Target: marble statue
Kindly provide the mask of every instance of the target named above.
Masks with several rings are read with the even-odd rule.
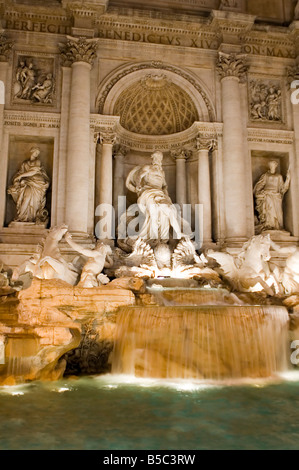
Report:
[[[249,86],[250,92],[250,111],[251,119],[255,120],[272,121],[281,121],[282,117],[282,112],[281,105],[282,95],[281,90],[279,84],[270,83],[266,83],[258,81],[251,81]]]
[[[101,285],[107,284],[110,280],[106,275],[102,274],[103,268],[112,268],[113,261],[110,255],[112,254],[112,250],[110,246],[98,241],[96,245],[95,249],[85,248],[74,242],[70,233],[66,233],[65,238],[70,247],[87,258],[89,258],[83,267],[80,279],[78,286],[81,287],[88,288],[97,287]]]
[[[72,285],[76,285],[79,274],[78,268],[72,263],[66,261],[60,252],[59,243],[68,231],[68,227],[64,224],[59,226],[51,228],[47,236],[38,248],[36,253],[22,264],[22,265],[14,270],[12,279],[17,280],[22,273],[29,272],[31,273],[33,277],[40,279],[57,279],[62,280]]]
[[[145,279],[164,278],[187,279],[194,279],[210,285],[219,286],[221,283],[221,279],[215,270],[205,267],[208,262],[204,255],[198,255],[196,251],[195,244],[188,238],[184,238],[178,242],[177,246],[173,249],[166,243],[159,243],[154,248],[141,238],[137,238],[133,246],[133,251],[128,255],[123,255],[119,252],[115,253],[120,257],[114,264],[118,266],[113,273],[117,277],[137,277]]]
[[[15,96],[17,98],[21,98],[24,87],[24,83],[26,78],[26,64],[24,60],[21,60],[18,67],[17,66],[16,75],[16,81],[18,85],[18,90]]]
[[[168,193],[164,172],[162,167],[163,153],[159,151],[152,153],[152,165],[136,166],[129,174],[126,181],[126,187],[131,191],[137,194],[137,202],[139,209],[144,217],[144,221],[140,230],[138,236],[148,242],[152,241],[156,244],[169,241],[170,237],[170,230],[173,229],[173,238],[179,239],[183,236],[188,236],[188,233],[182,234],[182,228],[191,234],[191,230],[186,225],[185,221],[180,220],[179,214]]]
[[[37,83],[32,89],[32,100],[42,103],[52,103],[52,97],[54,85],[53,75],[50,72],[46,77],[42,82],[43,83]]]
[[[32,147],[30,151],[30,158],[23,162],[19,170],[13,178],[12,185],[9,187],[8,192],[12,197],[16,205],[17,214],[15,220],[18,222],[29,222],[37,224],[42,224],[47,222],[48,216],[48,212],[45,207],[46,205],[46,193],[50,184],[49,178],[39,158],[40,150],[38,147]]]
[[[51,104],[53,100],[54,86],[55,84],[53,74],[43,68],[36,67],[31,59],[21,59],[15,73],[15,80],[17,87],[14,97],[21,100],[25,100],[34,103],[40,103]]]
[[[272,249],[280,255],[287,255],[285,262],[283,267],[274,264],[273,273],[276,282],[277,290],[277,294],[284,296],[289,296],[295,294],[299,294],[299,250],[297,246],[290,246],[280,247],[277,243],[272,242]]]
[[[265,235],[260,235],[253,237],[247,242],[243,246],[241,251],[237,257],[235,257],[229,253],[225,252],[216,252],[212,250],[207,251],[206,256],[213,259],[218,263],[220,267],[218,271],[222,277],[226,280],[235,291],[242,292],[259,292],[263,291],[271,296],[275,295],[275,280],[271,273],[269,262],[271,258],[270,252],[272,245],[272,241],[269,234]]]
[[[20,75],[21,77],[21,83],[22,87],[20,95],[21,100],[22,99],[30,99],[31,97],[32,90],[35,84],[35,72],[34,67],[32,62],[30,62],[28,66],[24,65],[23,69]]]
[[[6,273],[3,268],[3,264],[0,260],[0,288],[9,286],[9,281],[7,273]]]
[[[290,186],[290,171],[288,170],[285,181],[282,176],[277,171],[278,162],[272,160],[269,164],[269,170],[261,176],[255,186],[253,191],[255,198],[259,224],[258,227],[259,231],[274,230],[282,231],[284,227],[283,218],[283,210],[282,206],[283,198]]]

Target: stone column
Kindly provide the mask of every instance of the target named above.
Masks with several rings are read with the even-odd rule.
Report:
[[[116,150],[114,154],[114,170],[113,193],[113,203],[117,216],[117,212],[118,196],[125,196],[125,184],[124,165],[125,157],[127,150],[123,146],[119,146]]]
[[[186,166],[186,162],[191,153],[183,149],[177,152],[176,151],[172,152],[172,156],[175,160],[176,164],[176,203],[180,205],[181,208],[183,208],[183,205],[187,204],[187,185]]]
[[[244,143],[243,120],[241,108],[241,104],[240,81],[246,77],[247,68],[244,63],[244,56],[233,54],[229,54],[219,53],[219,57],[217,65],[217,70],[221,78],[222,105],[223,125],[223,170],[226,226],[226,238],[233,240],[245,239],[247,234],[246,197],[246,170],[244,150]]]
[[[3,154],[4,121],[5,99],[5,95],[7,80],[8,63],[12,47],[13,47],[13,42],[7,39],[4,34],[0,34],[0,176],[0,189],[1,187],[0,196],[0,226],[3,227],[5,218],[5,203],[6,199],[7,171],[8,164],[7,163],[7,155]]]
[[[61,47],[62,58],[65,66],[67,63],[72,67],[71,90],[69,110],[68,144],[67,155],[66,192],[65,222],[69,227],[70,231],[81,234],[86,234],[88,229],[88,210],[89,178],[90,133],[90,73],[96,54],[97,41],[92,39],[76,38],[70,38],[67,43]]]
[[[60,125],[59,146],[58,175],[56,207],[56,220],[54,223],[58,225],[65,223],[66,190],[67,164],[67,155],[68,133],[69,112],[71,81],[71,67],[61,67],[62,78],[61,101],[61,116]]]
[[[290,97],[292,105],[293,120],[293,124],[295,135],[295,139],[296,155],[299,162],[299,101],[299,62],[295,67],[289,68],[287,71],[289,87],[290,87]]]
[[[100,181],[96,183],[99,185],[99,204],[100,206],[96,215],[101,216],[105,216],[106,225],[100,224],[98,225],[99,229],[98,233],[96,233],[97,237],[102,240],[108,240],[114,238],[114,225],[113,202],[113,148],[116,138],[115,134],[112,129],[101,129],[100,132],[101,154],[100,163]]]
[[[299,175],[299,63],[297,65],[287,69],[287,74],[289,90],[289,96],[291,112],[293,120],[294,142],[294,161],[291,155],[289,155],[289,160],[288,164],[291,171],[291,188],[290,195],[293,200],[292,202],[292,206],[296,207],[296,203],[294,200],[298,201],[299,189],[298,179]],[[298,237],[299,229],[299,217],[297,211],[293,211],[291,219],[293,222],[292,234]],[[296,59],[299,61],[299,57]]]
[[[198,167],[198,204],[202,204],[203,222],[203,242],[207,243],[211,242],[212,238],[212,217],[211,194],[210,172],[210,168],[209,153],[213,146],[213,143],[211,139],[197,138],[197,145]]]

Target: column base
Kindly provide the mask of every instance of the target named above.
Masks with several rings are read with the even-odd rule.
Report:
[[[224,241],[224,247],[227,248],[237,249],[242,247],[249,239],[249,237],[232,237],[230,238],[226,238]]]

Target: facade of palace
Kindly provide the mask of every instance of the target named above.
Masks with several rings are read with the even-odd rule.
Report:
[[[198,220],[203,220],[201,228],[204,244],[237,248],[256,233],[271,232],[272,238],[282,244],[297,244],[299,239],[299,94],[299,4],[293,0],[152,0],[144,3],[138,0],[48,0],[1,0],[0,77],[0,257],[6,266],[15,267],[36,250],[36,246],[49,228],[65,223],[75,238],[87,244],[108,232],[101,222],[104,208],[114,207],[111,226],[112,236],[114,220],[126,209],[117,203],[126,197],[126,205],[136,202],[136,196],[126,188],[126,178],[134,167],[150,163],[154,150],[163,151],[163,167],[171,200],[181,206],[190,204],[193,230]]]

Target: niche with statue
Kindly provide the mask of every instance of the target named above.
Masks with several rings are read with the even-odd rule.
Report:
[[[255,233],[259,234],[267,232],[271,232],[272,236],[288,237],[293,233],[292,226],[293,224],[292,211],[291,188],[292,174],[290,167],[288,155],[274,152],[255,151],[252,156],[253,186],[254,217],[255,221]]]
[[[22,137],[11,137],[10,141],[7,178],[7,193],[5,225],[11,227],[15,226],[47,228],[50,224],[51,204],[51,185],[53,166],[53,139],[46,138]]]

